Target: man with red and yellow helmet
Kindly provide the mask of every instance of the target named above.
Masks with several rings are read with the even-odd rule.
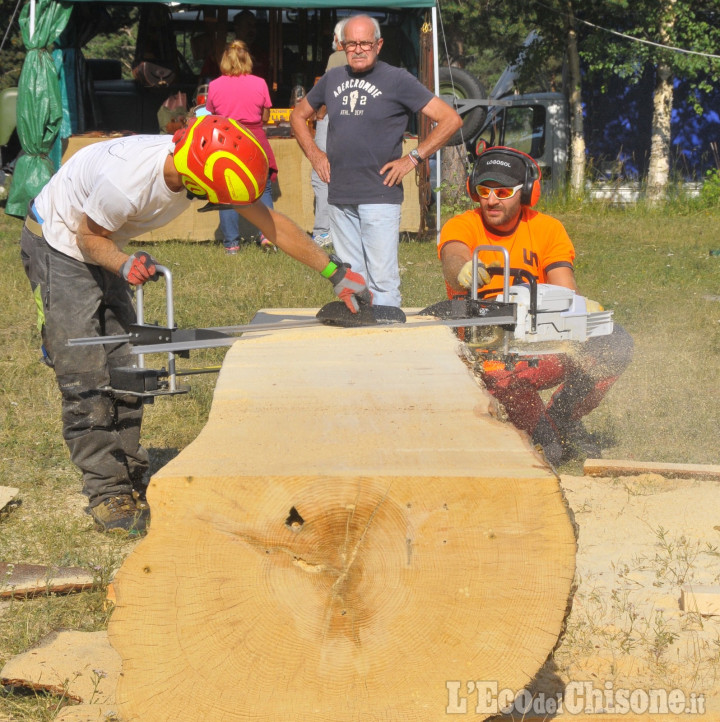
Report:
[[[54,369],[62,396],[63,433],[72,460],[83,473],[83,492],[89,499],[88,511],[100,531],[144,531],[150,514],[144,496],[148,454],[140,444],[142,401],[134,397],[114,398],[101,389],[109,384],[110,368],[135,365],[129,344],[68,346],[68,339],[126,333],[136,320],[131,288],[157,278],[155,261],[145,250],[129,255],[122,250],[128,241],[168,223],[188,208],[194,194],[216,203],[231,204],[279,248],[332,281],[335,292],[352,311],[373,300],[363,278],[337,259],[332,260],[293,221],[259,203],[269,169],[265,153],[254,137],[238,123],[215,115],[195,119],[172,139],[165,135],[136,135],[99,142],[79,150],[58,171],[30,205],[21,238],[21,257],[35,297],[47,363]]]

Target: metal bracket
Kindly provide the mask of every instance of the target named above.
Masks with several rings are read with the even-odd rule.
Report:
[[[164,277],[166,289],[166,327],[148,325],[144,323],[144,285],[136,286],[136,313],[137,323],[131,327],[131,342],[135,336],[149,334],[156,339],[160,335],[172,334],[175,329],[174,312],[173,285],[172,273],[170,269],[156,263],[156,272]],[[177,377],[175,360],[176,354],[170,350],[167,354],[167,372],[168,386],[167,390],[161,389],[130,390],[125,392],[114,389],[114,393],[126,393],[130,395],[140,396],[145,399],[161,395],[170,395],[187,393],[190,387],[178,388],[177,383]],[[145,369],[145,361],[144,354],[138,354],[138,369]]]

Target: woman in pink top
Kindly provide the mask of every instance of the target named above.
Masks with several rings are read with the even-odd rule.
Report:
[[[269,174],[266,187],[261,200],[268,208],[273,208],[271,183],[277,176],[277,163],[263,128],[263,123],[269,119],[271,104],[268,86],[265,80],[252,74],[253,62],[246,44],[243,40],[235,40],[227,46],[220,62],[221,76],[210,82],[206,104],[206,109],[212,114],[237,120],[253,133],[267,154],[269,165]],[[239,250],[240,233],[239,216],[232,208],[221,208],[220,213],[220,224],[224,239],[223,243],[227,253],[234,254]],[[260,233],[259,242],[265,248],[273,248],[272,244]]]

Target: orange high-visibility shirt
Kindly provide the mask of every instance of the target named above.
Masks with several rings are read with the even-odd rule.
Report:
[[[479,208],[472,209],[450,219],[443,225],[438,246],[438,258],[446,242],[457,241],[464,243],[472,250],[479,245],[503,246],[509,251],[511,268],[523,269],[532,273],[539,283],[545,283],[548,270],[562,266],[572,268],[575,255],[574,247],[562,223],[557,219],[524,206],[521,211],[521,219],[512,235],[502,236],[494,234],[484,226]],[[487,266],[494,262],[502,264],[504,259],[502,253],[487,251],[479,251],[479,260]],[[480,289],[488,296],[487,291],[494,290],[498,293],[502,291],[503,276],[493,276],[489,284]],[[447,287],[448,297],[465,295],[466,291],[460,292]]]

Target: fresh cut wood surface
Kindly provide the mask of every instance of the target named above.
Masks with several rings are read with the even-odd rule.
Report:
[[[124,719],[303,720],[432,720],[447,714],[449,681],[461,679],[497,679],[502,687],[522,688],[534,675],[556,643],[565,615],[575,565],[575,537],[557,477],[519,432],[491,416],[491,401],[459,356],[456,336],[444,327],[343,329],[320,326],[312,329],[250,334],[234,345],[224,359],[207,426],[193,443],[154,476],[148,493],[153,513],[150,534],[126,560],[116,579],[117,607],[110,624],[110,639],[124,661],[117,699]]]

